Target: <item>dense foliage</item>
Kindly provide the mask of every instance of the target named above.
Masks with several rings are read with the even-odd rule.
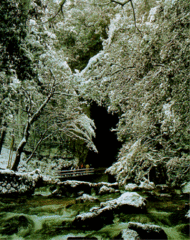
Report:
[[[12,148],[13,141],[15,144],[16,156],[13,162],[12,169],[17,170],[20,160],[21,153],[27,145],[29,151],[33,153],[41,143],[49,138],[56,141],[58,137],[62,137],[62,142],[69,138],[74,140],[81,139],[82,144],[96,151],[96,149],[92,141],[92,137],[94,134],[94,123],[84,112],[81,106],[85,103],[79,102],[79,98],[70,80],[71,71],[66,61],[62,50],[55,47],[57,43],[55,34],[50,29],[52,24],[37,24],[36,22],[41,16],[43,21],[49,14],[47,10],[47,14],[41,1],[32,1],[26,12],[25,3],[30,3],[27,1],[13,2],[4,1],[2,7],[2,13],[10,4],[10,8],[3,15],[1,32],[2,38],[2,48],[5,52],[4,56],[6,65],[2,62],[1,73],[3,89],[1,93],[2,103],[2,111],[1,120],[7,124],[8,137],[11,136],[7,143]],[[13,24],[13,29],[4,27],[7,26],[6,13],[14,13],[15,19],[9,24]],[[25,59],[22,50],[26,53],[28,66],[35,72],[34,76],[22,61]],[[14,38],[18,38],[18,41],[13,44]],[[8,34],[3,37],[7,30],[8,29]],[[18,24],[13,22],[19,19]],[[7,61],[5,56],[9,59],[14,59]],[[25,35],[21,35],[24,31]],[[2,126],[1,131],[4,131]]]
[[[107,108],[108,112],[118,114],[119,120],[116,130],[118,139],[123,144],[118,155],[117,162],[107,170],[116,176],[118,181],[122,184],[132,180],[138,182],[142,180],[152,178],[154,170],[157,174],[153,180],[157,181],[163,177],[172,183],[179,184],[188,179],[189,165],[189,122],[190,118],[189,99],[189,42],[189,12],[190,8],[188,0],[163,0],[158,2],[153,0],[113,1],[104,1],[96,0],[85,1],[79,0],[53,1],[40,0],[31,2],[27,15],[22,13],[21,6],[15,2],[3,1],[1,8],[2,13],[1,18],[0,33],[2,37],[1,47],[3,60],[1,75],[4,82],[8,77],[8,71],[22,83],[16,93],[11,95],[11,103],[13,103],[13,117],[10,121],[10,112],[6,120],[13,129],[22,118],[26,119],[38,109],[46,98],[54,83],[54,91],[46,107],[35,124],[34,132],[28,141],[30,147],[35,148],[35,142],[40,142],[42,137],[51,139],[51,144],[58,144],[62,150],[70,146],[69,152],[74,148],[80,153],[85,144],[95,150],[92,140],[95,127],[93,121],[89,119],[88,107],[92,101]],[[4,99],[4,94],[12,92],[10,79],[0,97]],[[10,21],[12,11],[17,13]],[[14,47],[10,47],[16,38]],[[8,34],[4,35],[7,30]]]
[[[26,30],[27,10],[27,6],[24,6],[22,1],[12,1],[7,0],[1,1],[0,12],[0,37],[1,41],[0,46],[0,82],[1,86],[0,91],[0,123],[3,118],[4,110],[9,107],[7,99],[9,93],[10,95],[11,89],[9,85],[13,81],[12,77],[16,82],[17,75],[21,81],[27,78],[31,78],[34,73],[31,63],[30,59],[28,58],[27,51],[23,46],[24,41],[27,34]]]
[[[167,166],[177,163],[172,160],[177,158],[181,165],[182,170],[177,173],[180,175],[187,174],[189,170],[188,162],[189,162],[189,90],[189,6],[188,1],[179,1],[175,2],[169,1],[158,4],[157,2],[152,1],[147,5],[147,1],[141,1],[135,5],[136,17],[137,29],[132,21],[130,6],[126,6],[121,12],[119,12],[111,22],[108,33],[108,39],[104,41],[104,50],[94,57],[89,64],[76,78],[81,80],[81,89],[88,98],[92,98],[101,104],[105,104],[110,112],[117,112],[120,116],[120,120],[117,128],[118,138],[123,142],[123,146],[120,151],[117,162],[107,170],[117,176],[117,180],[123,183],[129,180],[139,181],[150,177],[151,171],[161,165],[165,170]],[[172,167],[167,168],[168,180],[171,181]],[[156,177],[158,182],[160,176],[158,170]],[[179,175],[178,179],[182,179]]]

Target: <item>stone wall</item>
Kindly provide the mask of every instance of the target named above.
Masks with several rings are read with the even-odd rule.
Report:
[[[37,170],[34,171],[29,173],[18,173],[7,169],[5,170],[0,170],[0,195],[10,195],[15,194],[13,195],[25,194],[30,195],[34,193],[35,187],[37,187],[40,183],[42,180],[42,178],[39,171]]]

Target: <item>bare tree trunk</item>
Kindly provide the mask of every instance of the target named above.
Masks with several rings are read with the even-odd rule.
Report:
[[[39,146],[41,143],[41,142],[45,140],[51,136],[53,135],[51,134],[50,134],[44,138],[45,135],[47,131],[45,131],[41,138],[36,145],[33,151],[26,161],[27,164],[31,159]]]
[[[31,125],[32,124],[28,121],[25,127],[24,134],[23,138],[22,139],[17,148],[16,153],[16,154],[13,165],[11,169],[12,170],[17,171],[18,166],[20,161],[21,155],[26,144],[29,137],[29,132]]]
[[[13,153],[14,147],[15,137],[13,132],[11,136],[10,150],[8,162],[7,168],[9,168],[10,170],[11,166]]]
[[[32,125],[40,116],[41,113],[53,95],[54,93],[54,83],[50,91],[49,95],[47,97],[38,109],[28,120],[25,126],[23,137],[17,148],[16,153],[16,154],[13,165],[11,169],[11,170],[16,171],[17,171],[19,163],[20,163],[21,155],[25,146],[30,135],[30,133],[29,132]]]
[[[0,142],[0,155],[1,153],[3,144],[5,139],[6,133],[6,123],[4,123],[1,131]]]

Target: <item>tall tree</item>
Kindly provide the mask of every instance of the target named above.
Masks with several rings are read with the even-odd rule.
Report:
[[[5,21],[2,30],[2,35],[6,30],[11,37],[8,42],[4,38],[2,44],[4,51],[2,56],[3,62],[1,68],[2,81],[5,87],[2,95],[4,99],[4,105],[9,103],[10,106],[6,111],[5,117],[10,128],[16,129],[15,134],[16,146],[16,156],[11,167],[15,171],[17,170],[22,152],[29,141],[32,129],[36,123],[42,121],[42,117],[45,112],[44,110],[46,106],[46,113],[49,112],[51,117],[49,121],[52,127],[48,128],[55,132],[59,130],[65,135],[72,137],[81,139],[90,147],[94,147],[92,142],[93,128],[93,122],[84,114],[82,109],[78,103],[78,96],[72,86],[70,77],[71,71],[64,56],[64,52],[56,46],[56,36],[48,21],[44,24],[36,24],[38,18],[46,18],[46,13],[42,4],[36,4],[34,0],[31,3],[31,8],[29,8],[29,1],[20,1],[19,4],[15,1],[11,2],[5,0],[2,9],[2,13],[8,6],[10,11],[14,15],[15,23],[13,25],[17,32],[20,38],[12,31],[11,26]],[[23,134],[18,134],[18,120],[17,115],[22,114],[22,119]],[[14,37],[18,40],[11,49]],[[8,10],[3,15],[6,21]],[[83,125],[87,123],[88,129]],[[5,99],[3,94],[8,94]],[[60,111],[60,116],[55,112]],[[85,121],[80,121],[84,116]],[[31,19],[26,20],[29,15]],[[28,8],[30,15],[26,14],[28,11]],[[12,65],[9,65],[11,61]]]

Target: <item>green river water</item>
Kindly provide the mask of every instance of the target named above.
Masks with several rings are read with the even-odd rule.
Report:
[[[37,195],[29,197],[24,196],[17,198],[10,198],[0,197],[0,240],[48,240],[65,240],[69,237],[86,237],[90,238],[95,237],[98,239],[117,239],[116,236],[120,233],[122,229],[126,229],[129,221],[135,222],[156,224],[162,227],[170,240],[185,240],[189,239],[189,226],[188,221],[185,216],[189,202],[188,196],[184,197],[177,196],[172,198],[154,199],[148,198],[147,205],[147,213],[141,214],[122,214],[115,215],[113,224],[105,226],[99,230],[95,231],[90,231],[87,229],[77,229],[72,226],[72,222],[76,215],[83,212],[88,212],[91,207],[99,206],[99,203],[76,203],[74,198],[67,198],[63,197],[55,198],[49,198],[45,192],[37,190],[36,194],[43,192],[43,196]],[[118,194],[98,196],[101,202],[109,200],[118,197]]]

